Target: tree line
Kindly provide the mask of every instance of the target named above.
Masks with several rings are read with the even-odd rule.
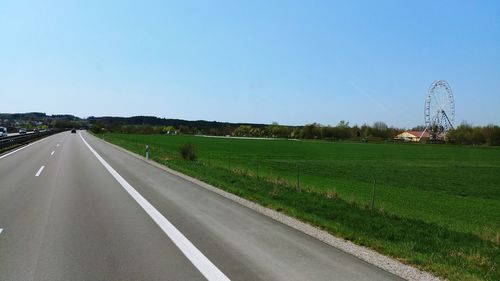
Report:
[[[268,125],[234,124],[228,123],[218,123],[213,127],[208,126],[196,127],[196,123],[186,124],[182,124],[176,127],[171,125],[166,126],[146,124],[125,124],[118,122],[93,122],[90,129],[95,133],[109,132],[122,133],[149,134],[191,134],[244,137],[281,138],[304,139],[344,140],[353,139],[377,141],[386,140],[391,140],[403,130],[398,128],[390,127],[383,122],[376,122],[372,125],[365,124],[361,126],[356,125],[350,126],[348,121],[340,121],[336,126],[322,125],[318,123],[314,123],[303,126],[289,126],[281,125],[275,122]]]
[[[132,134],[181,134],[227,136],[240,137],[282,138],[293,139],[312,139],[338,141],[348,140],[357,141],[393,141],[394,137],[405,130],[401,128],[392,127],[383,122],[376,122],[370,125],[366,124],[352,126],[346,121],[341,121],[335,126],[314,123],[301,126],[289,126],[281,125],[275,122],[268,125],[241,124],[201,121],[188,121],[178,122],[176,126],[172,125],[152,124],[130,124],[119,122],[102,119],[92,121],[90,129],[95,133],[110,132]],[[473,126],[467,123],[463,123],[448,133],[445,143],[457,144],[500,145],[500,127],[495,125],[482,126]],[[425,126],[416,126],[412,130],[422,131]],[[166,121],[175,119],[162,119]],[[171,124],[166,122],[162,123]]]
[[[49,115],[39,112],[30,112],[28,113],[0,113],[0,126],[7,128],[8,132],[17,132],[19,128],[25,128],[29,131],[36,129],[42,130],[55,128],[56,129],[83,128],[87,128],[87,121],[72,115]]]
[[[496,125],[488,125],[483,127],[479,126],[473,126],[464,121],[463,123],[447,133],[447,142],[454,144],[473,145],[487,145],[500,146],[500,127]]]

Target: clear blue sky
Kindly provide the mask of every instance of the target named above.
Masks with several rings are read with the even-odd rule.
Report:
[[[424,97],[433,80],[446,79],[454,90],[456,105],[456,121],[466,120],[476,125],[500,124],[500,1],[274,1],[89,1],[38,1],[0,0],[0,112],[17,112],[38,111],[50,114],[68,113],[83,117],[109,115],[120,116],[147,115],[194,120],[199,119],[238,122],[277,122],[291,125],[315,122],[334,125],[343,119],[353,124],[372,123],[379,120],[395,126],[410,127],[423,123]]]

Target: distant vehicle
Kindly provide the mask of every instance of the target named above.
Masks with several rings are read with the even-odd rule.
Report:
[[[18,132],[20,133],[18,134],[26,134],[27,132],[26,128],[20,128]]]
[[[72,133],[76,133],[76,129],[72,129],[71,132]]]
[[[33,128],[33,133],[38,133],[39,131],[38,127],[37,129],[36,127],[34,130]]]
[[[6,137],[8,136],[7,129],[4,127],[0,127],[0,138],[2,137]]]

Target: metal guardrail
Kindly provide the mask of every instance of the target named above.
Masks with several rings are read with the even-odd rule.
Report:
[[[40,139],[47,136],[64,131],[66,130],[62,130],[58,129],[59,130],[49,130],[41,132],[17,135],[14,136],[0,137],[0,152],[19,145],[25,144],[34,140]]]

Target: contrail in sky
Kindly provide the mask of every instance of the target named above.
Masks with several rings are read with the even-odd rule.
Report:
[[[360,94],[368,99],[368,100],[379,108],[393,116],[394,112],[388,108],[383,104],[376,99],[366,91],[352,81],[348,81],[349,84]]]

